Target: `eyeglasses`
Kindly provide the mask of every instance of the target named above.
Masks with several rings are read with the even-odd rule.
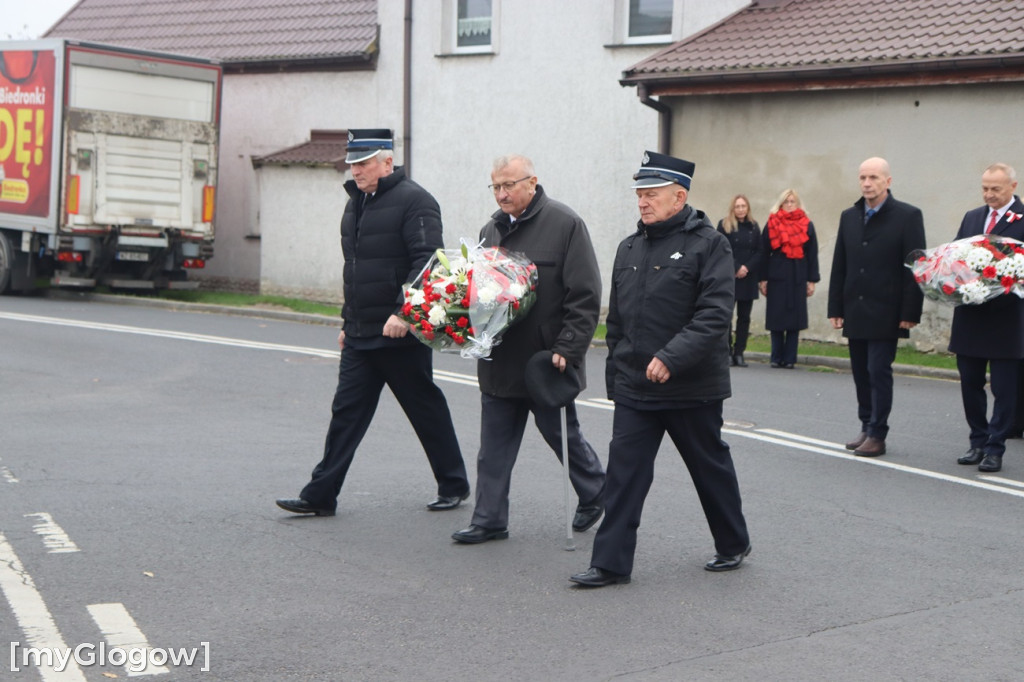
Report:
[[[527,176],[514,181],[505,181],[507,182],[488,185],[489,188],[496,194],[501,190],[508,192],[512,191],[517,183],[530,179],[533,176]]]

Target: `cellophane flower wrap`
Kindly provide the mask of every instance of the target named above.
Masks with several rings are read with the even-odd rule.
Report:
[[[950,242],[931,249],[910,253],[907,264],[924,294],[930,298],[954,305],[974,305],[983,303],[1001,295],[1013,294],[1024,299],[1024,245],[1020,241],[995,235],[979,235]]]
[[[523,255],[498,247],[471,246],[464,242],[460,249],[437,249],[416,280],[403,286],[405,300],[399,315],[410,324],[412,333],[422,342],[435,350],[460,353],[463,358],[486,358],[509,326],[526,315],[535,301],[538,277],[536,265]]]

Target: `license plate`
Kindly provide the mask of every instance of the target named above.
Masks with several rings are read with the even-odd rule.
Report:
[[[144,252],[129,252],[117,252],[117,259],[123,261],[149,261],[149,255]]]

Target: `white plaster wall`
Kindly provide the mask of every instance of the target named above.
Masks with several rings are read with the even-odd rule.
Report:
[[[980,176],[987,165],[1000,160],[1024,171],[1024,141],[1008,124],[1018,118],[1024,84],[989,84],[985,85],[916,87],[751,95],[688,97],[667,100],[674,109],[672,153],[697,163],[689,203],[706,211],[715,223],[724,216],[735,193],[748,195],[754,216],[763,227],[775,198],[788,186],[797,190],[817,231],[822,282],[808,305],[811,324],[807,337],[838,341],[842,337],[827,323],[827,286],[840,213],[860,198],[857,176],[860,163],[870,156],[883,156],[892,165],[892,195],[923,210],[928,246],[952,240],[966,211],[981,205]],[[911,333],[911,340],[921,349],[946,348],[952,308],[926,300],[923,324]],[[752,328],[763,329],[763,301],[754,307]]]
[[[346,176],[331,168],[265,166],[256,170],[260,191],[260,218],[267,227],[263,232],[260,283],[260,292],[269,295],[280,295],[327,302],[341,302],[343,283],[342,255],[340,244],[340,219],[347,197],[342,186]]]
[[[621,72],[664,46],[612,46],[619,2],[604,0],[504,0],[499,3],[499,40],[494,54],[442,56],[442,2],[415,2],[412,107],[412,176],[436,196],[442,208],[446,244],[457,244],[459,237],[474,239],[490,214],[497,208],[488,186],[493,159],[506,153],[523,153],[533,159],[539,180],[550,196],[568,204],[585,219],[594,240],[607,296],[616,244],[635,228],[637,215],[631,177],[638,168],[645,149],[658,149],[658,113],[639,102],[636,89],[619,86]],[[690,12],[700,5],[705,23],[724,17],[747,2],[685,0]]]

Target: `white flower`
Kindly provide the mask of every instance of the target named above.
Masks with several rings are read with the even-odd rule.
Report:
[[[963,302],[967,304],[976,303],[984,303],[988,296],[988,287],[980,280],[975,280],[959,286],[959,291],[963,298]]]
[[[996,263],[996,269],[997,273],[1000,278],[1007,276],[1018,277],[1021,272],[1020,267],[1024,261],[1018,253],[1012,257],[1008,257]]]
[[[408,300],[413,306],[417,306],[422,305],[425,301],[425,297],[424,292],[420,289],[412,289]]]
[[[443,306],[437,305],[433,305],[428,314],[428,320],[431,325],[435,326],[439,326],[445,322],[447,315],[446,311]]]
[[[480,303],[484,305],[492,305],[497,297],[502,291],[501,286],[492,281],[478,289],[477,296]]]
[[[964,260],[969,267],[979,272],[992,262],[994,258],[993,254],[985,248],[973,248],[966,256]]]
[[[516,300],[520,300],[524,297],[528,290],[526,286],[521,283],[517,282],[510,285],[510,293]]]

